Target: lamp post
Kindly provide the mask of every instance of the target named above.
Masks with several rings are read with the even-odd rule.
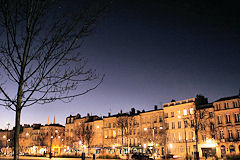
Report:
[[[6,123],[7,127],[7,132],[6,141],[7,139],[6,144],[6,154],[7,156],[8,143],[9,140],[10,142],[10,139],[8,139],[8,135],[10,123],[8,122]]]
[[[6,150],[6,156],[7,154],[7,140],[6,135],[3,135],[3,139],[6,139],[6,144],[5,142],[6,146],[5,144]]]

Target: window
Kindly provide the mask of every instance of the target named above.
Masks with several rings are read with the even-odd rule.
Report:
[[[220,139],[224,139],[224,133],[222,129],[220,132]]]
[[[178,110],[177,113],[180,114],[180,110]]]
[[[183,115],[187,116],[185,115],[187,115],[187,110],[185,108],[183,111]]]
[[[239,122],[239,114],[237,112],[235,115],[235,122]]]
[[[209,112],[209,118],[213,118],[213,112]]]
[[[236,108],[237,106],[236,102],[233,101],[232,104],[233,104],[233,108]]]
[[[166,113],[165,116],[165,118],[168,118],[168,113]]]
[[[240,137],[240,130],[237,130],[237,135],[239,139]]]
[[[109,123],[109,128],[111,128],[111,123]]]
[[[224,103],[224,108],[226,109],[230,108],[228,106],[228,103]]]
[[[169,129],[169,123],[166,123],[166,129]]]
[[[233,137],[232,130],[228,130],[229,139],[232,139]]]
[[[191,120],[191,127],[194,127],[194,120]]]
[[[228,115],[230,114],[226,115],[226,123],[231,123],[230,115]]]
[[[178,128],[181,128],[181,121],[178,121]]]
[[[205,125],[201,123],[201,130],[205,130]]]
[[[171,117],[174,117],[174,112],[171,112]]]
[[[163,122],[163,118],[160,116],[159,118],[159,122]]]
[[[222,124],[222,116],[220,114],[218,117],[218,124]]]
[[[230,153],[231,153],[235,152],[235,148],[234,145],[230,145],[229,147]]]
[[[220,110],[221,108],[220,104],[215,105],[217,106],[217,110]]]
[[[175,122],[172,122],[172,129],[175,129]]]
[[[210,130],[213,131],[214,131],[215,127],[214,128],[214,123],[211,122],[210,125]]]
[[[194,109],[192,108],[190,108],[190,114],[194,114]]]

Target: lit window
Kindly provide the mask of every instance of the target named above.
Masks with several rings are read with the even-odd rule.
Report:
[[[183,111],[184,116],[185,115],[187,115],[187,110],[185,108]]]
[[[113,137],[116,137],[116,131],[113,131]]]
[[[190,108],[190,114],[194,114],[194,112],[193,108]]]

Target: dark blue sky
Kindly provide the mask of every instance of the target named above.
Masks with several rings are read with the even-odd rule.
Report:
[[[38,105],[23,109],[22,114],[22,123],[46,123],[48,116],[52,119],[55,114],[58,123],[65,124],[65,119],[68,115],[80,113],[83,116],[89,113],[100,115],[107,115],[108,112],[116,113],[123,109],[123,111],[129,111],[131,107],[148,110],[154,108],[151,106],[169,102],[172,99],[180,100],[193,97],[197,94],[202,94],[209,98],[210,102],[222,97],[234,95],[238,94],[240,76],[239,72],[240,46],[240,15],[236,4],[216,2],[212,1],[207,3],[191,1],[180,1],[137,0],[119,0],[113,2],[112,6],[99,23],[96,32],[86,40],[81,52],[89,59],[89,66],[96,68],[99,73],[106,74],[104,83],[95,90],[81,97],[76,98],[70,103],[65,103],[59,102],[48,104],[42,106]],[[14,113],[1,108],[3,119],[13,124],[14,120]],[[1,128],[5,128],[5,122],[2,120],[0,124]],[[69,3],[77,7],[79,4]]]

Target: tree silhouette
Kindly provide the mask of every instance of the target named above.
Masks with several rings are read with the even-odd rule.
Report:
[[[19,139],[21,112],[23,108],[31,106],[35,104],[41,104],[50,103],[59,100],[66,102],[71,101],[74,97],[83,95],[96,88],[103,81],[103,76],[99,76],[94,70],[86,68],[87,60],[81,55],[79,50],[85,37],[89,36],[95,28],[98,17],[104,10],[107,6],[87,7],[74,15],[67,10],[57,11],[58,1],[38,0],[0,0],[0,68],[1,72],[0,79],[0,105],[12,110],[15,112],[14,159],[17,160],[19,156]]]

